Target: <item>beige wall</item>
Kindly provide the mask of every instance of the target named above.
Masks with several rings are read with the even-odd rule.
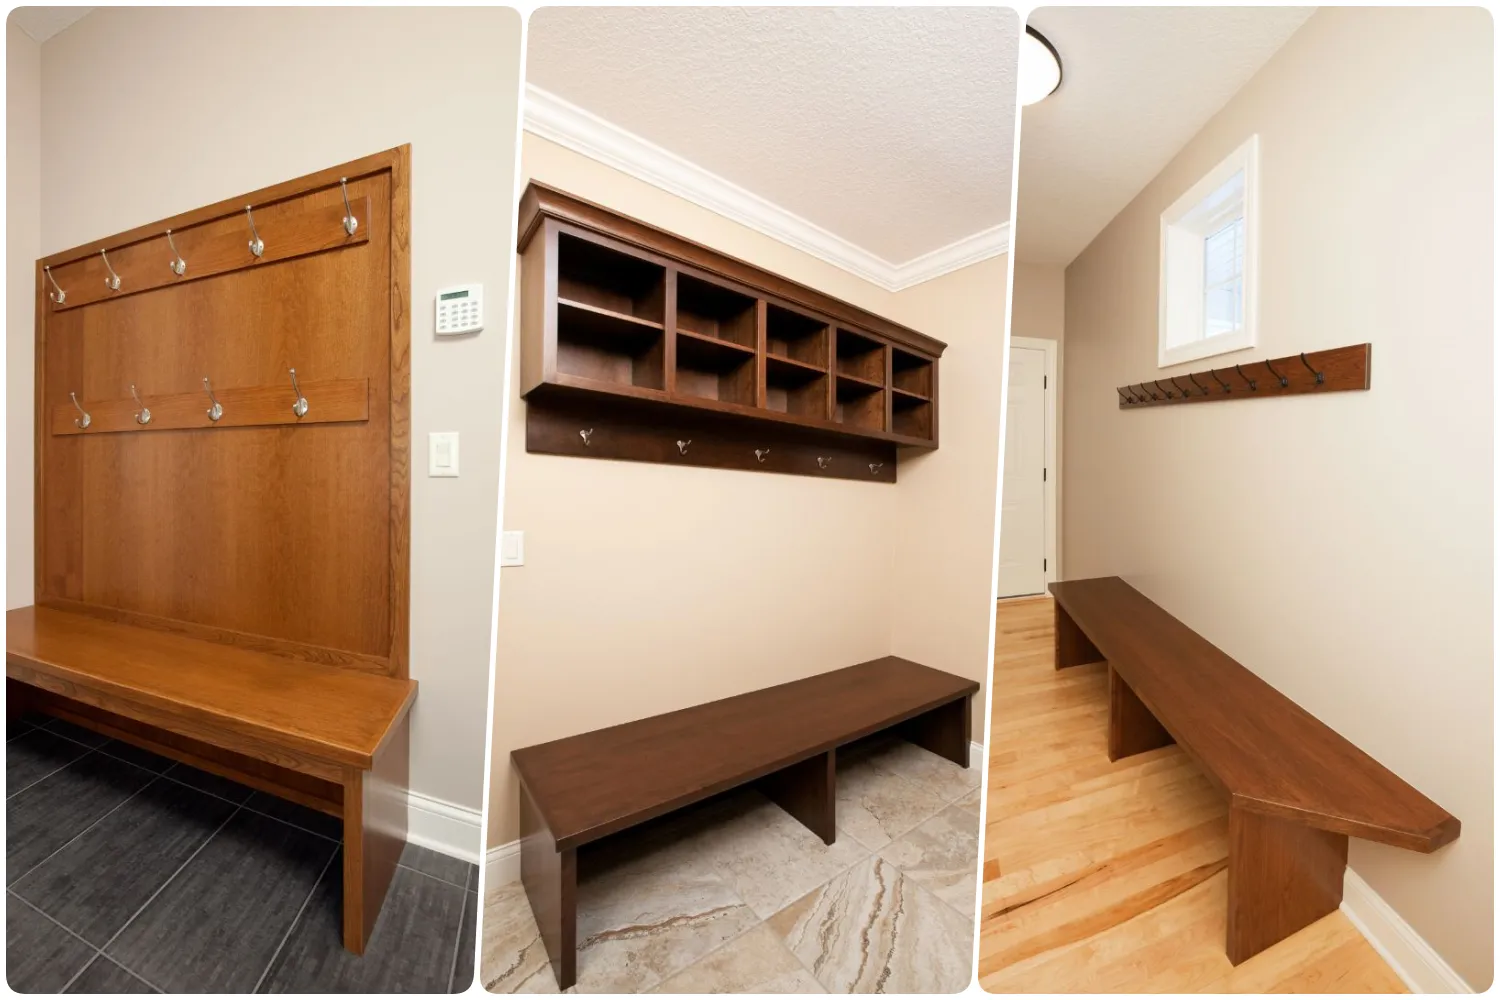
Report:
[[[40,184],[41,180],[41,47],[11,20],[7,20],[6,155],[7,212],[6,299],[7,344],[6,357],[6,499],[7,563],[6,608],[22,607],[32,603],[34,591],[32,533],[34,502],[33,478],[35,262],[41,254]]]
[[[1427,857],[1355,840],[1349,864],[1479,991],[1492,982],[1493,788],[1492,508],[1493,397],[1493,28],[1489,14],[1477,9],[1325,8],[1314,16],[1102,233],[1066,271],[1066,576],[1118,574],[1459,817],[1464,830],[1458,842]],[[1367,341],[1374,343],[1370,392],[1121,413],[1113,386],[1156,375],[1158,219],[1163,209],[1252,133],[1260,134],[1262,247],[1259,349],[1217,359],[1219,364]]]
[[[526,532],[526,565],[501,573],[489,843],[493,846],[516,839],[518,790],[508,756],[512,749],[790,680],[894,652],[930,655],[935,665],[983,679],[989,626],[983,598],[968,601],[978,619],[932,641],[923,629],[948,629],[964,612],[940,604],[975,578],[984,595],[992,556],[998,373],[987,384],[980,372],[997,359],[1003,327],[1004,259],[987,261],[940,280],[955,294],[952,302],[924,287],[895,294],[603,165],[529,134],[523,138],[523,179],[535,178],[881,313],[951,343],[943,365],[942,447],[937,455],[903,464],[897,486],[620,462],[588,461],[525,453],[525,403],[513,405],[506,462],[505,527]],[[912,496],[971,486],[985,499],[954,496],[947,529],[966,540],[957,544],[941,529],[913,525]],[[932,543],[921,553],[905,553],[896,540],[910,528]],[[964,561],[946,575],[943,566],[956,549]],[[977,705],[975,739],[982,739],[983,704]],[[933,595],[914,594],[918,579],[937,589]],[[926,510],[919,516],[943,520],[943,513]],[[989,436],[973,426],[989,420]]]
[[[1027,263],[1018,261],[1015,265],[1012,312],[1013,336],[1062,341],[1064,337],[1064,266],[1056,264]]]
[[[180,8],[100,8],[42,46],[42,254],[52,252],[209,202],[407,142],[413,144],[412,241],[412,416],[413,420],[411,672],[421,685],[413,716],[411,785],[418,792],[477,811],[482,797],[505,337],[521,25],[514,10],[466,8]],[[486,330],[476,338],[433,339],[433,293],[441,284],[483,281],[489,305]],[[433,480],[424,476],[427,433],[455,429],[462,434],[462,478]],[[9,525],[10,552],[30,549],[29,525]],[[28,432],[10,422],[8,446],[30,450]]]

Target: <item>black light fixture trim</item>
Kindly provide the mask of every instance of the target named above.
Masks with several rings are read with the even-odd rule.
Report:
[[[1037,103],[1042,99],[1055,93],[1061,88],[1065,75],[1064,65],[1059,52],[1049,39],[1028,23],[1025,27],[1026,33],[1038,40],[1052,55],[1058,67],[1058,82],[1043,98],[1039,99]]]

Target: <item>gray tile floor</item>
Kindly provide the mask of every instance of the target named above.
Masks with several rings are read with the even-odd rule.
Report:
[[[478,866],[408,845],[364,957],[343,950],[340,932],[340,824],[333,818],[43,715],[8,723],[6,738],[6,955],[9,986],[17,992],[119,993],[124,992],[461,992],[473,984]]]

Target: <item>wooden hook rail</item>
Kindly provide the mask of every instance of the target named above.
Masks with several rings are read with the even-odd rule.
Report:
[[[1267,360],[1244,362],[1117,387],[1119,409],[1136,409],[1181,403],[1193,403],[1370,389],[1371,345],[1367,343]]]
[[[46,278],[53,288],[51,309],[63,311],[142,292],[310,254],[369,242],[369,226],[358,226],[353,234],[346,231],[345,219],[351,215],[342,202],[312,208],[299,202],[255,206],[252,227],[244,211],[184,229],[165,230],[158,236],[48,268]],[[349,199],[354,218],[370,219],[370,202],[367,195]],[[262,252],[255,253],[250,244],[258,242]]]
[[[368,378],[301,382],[299,392],[294,392],[290,381],[281,384],[232,388],[213,387],[212,397],[203,389],[166,395],[149,395],[101,400],[77,399],[51,408],[51,434],[56,435],[92,435],[124,432],[325,423],[360,422],[368,420]],[[208,416],[212,401],[223,408],[217,421]],[[306,402],[306,409],[300,417],[295,410],[300,402]],[[143,424],[137,417],[146,409],[150,416]]]

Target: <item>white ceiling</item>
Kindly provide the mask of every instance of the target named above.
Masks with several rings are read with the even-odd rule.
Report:
[[[752,193],[890,265],[904,264],[1008,222],[1013,155],[1014,71],[1019,22],[1013,10],[993,8],[745,8],[545,7],[530,16],[527,82]]]
[[[94,9],[93,7],[19,7],[12,12],[11,16],[19,27],[30,37],[39,43],[46,41],[80,19]]]
[[[1063,84],[1050,98],[1024,109],[1021,134],[1020,183],[1014,241],[1017,261],[1066,264],[1072,261],[1290,37],[1316,8],[1144,7],[1048,8],[1034,10],[1028,21],[1057,48],[1063,63]]]

